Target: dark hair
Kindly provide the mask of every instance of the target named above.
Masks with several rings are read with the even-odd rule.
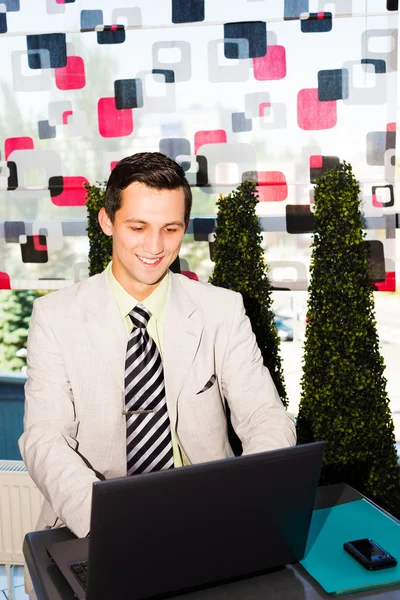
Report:
[[[125,158],[119,161],[111,173],[106,187],[104,207],[108,216],[112,222],[114,222],[115,214],[121,207],[121,192],[133,182],[139,182],[151,188],[159,190],[167,189],[172,190],[182,188],[184,193],[185,207],[185,223],[189,222],[192,203],[192,194],[190,186],[185,176],[184,170],[178,163],[165,155],[158,152],[141,152]]]

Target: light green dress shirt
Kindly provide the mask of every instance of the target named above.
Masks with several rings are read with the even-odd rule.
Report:
[[[169,286],[169,272],[168,272],[159,285],[146,299],[141,302],[150,312],[151,316],[146,329],[155,342],[163,360],[163,333],[165,309]],[[107,267],[108,284],[117,302],[127,335],[127,341],[133,328],[132,322],[129,316],[129,312],[140,302],[129,294],[115,278],[112,271],[112,261]],[[182,457],[181,452],[173,432],[171,431],[172,447],[173,451],[174,467],[179,467],[189,464],[186,457]]]

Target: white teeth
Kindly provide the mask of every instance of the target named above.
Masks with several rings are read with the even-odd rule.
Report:
[[[139,256],[138,258],[142,261],[147,264],[154,264],[161,259],[150,259],[142,257]]]

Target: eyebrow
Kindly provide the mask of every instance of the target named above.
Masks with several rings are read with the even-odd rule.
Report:
[[[126,223],[138,223],[148,225],[149,223],[145,221],[140,219],[131,218],[124,221]],[[184,225],[183,221],[173,221],[164,224],[163,227],[174,225],[178,226],[183,227]]]

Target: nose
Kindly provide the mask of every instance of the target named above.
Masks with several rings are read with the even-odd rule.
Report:
[[[161,232],[157,231],[150,231],[150,229],[147,233],[145,238],[144,249],[147,253],[154,256],[158,255],[162,253],[164,249],[164,245],[163,238]]]

